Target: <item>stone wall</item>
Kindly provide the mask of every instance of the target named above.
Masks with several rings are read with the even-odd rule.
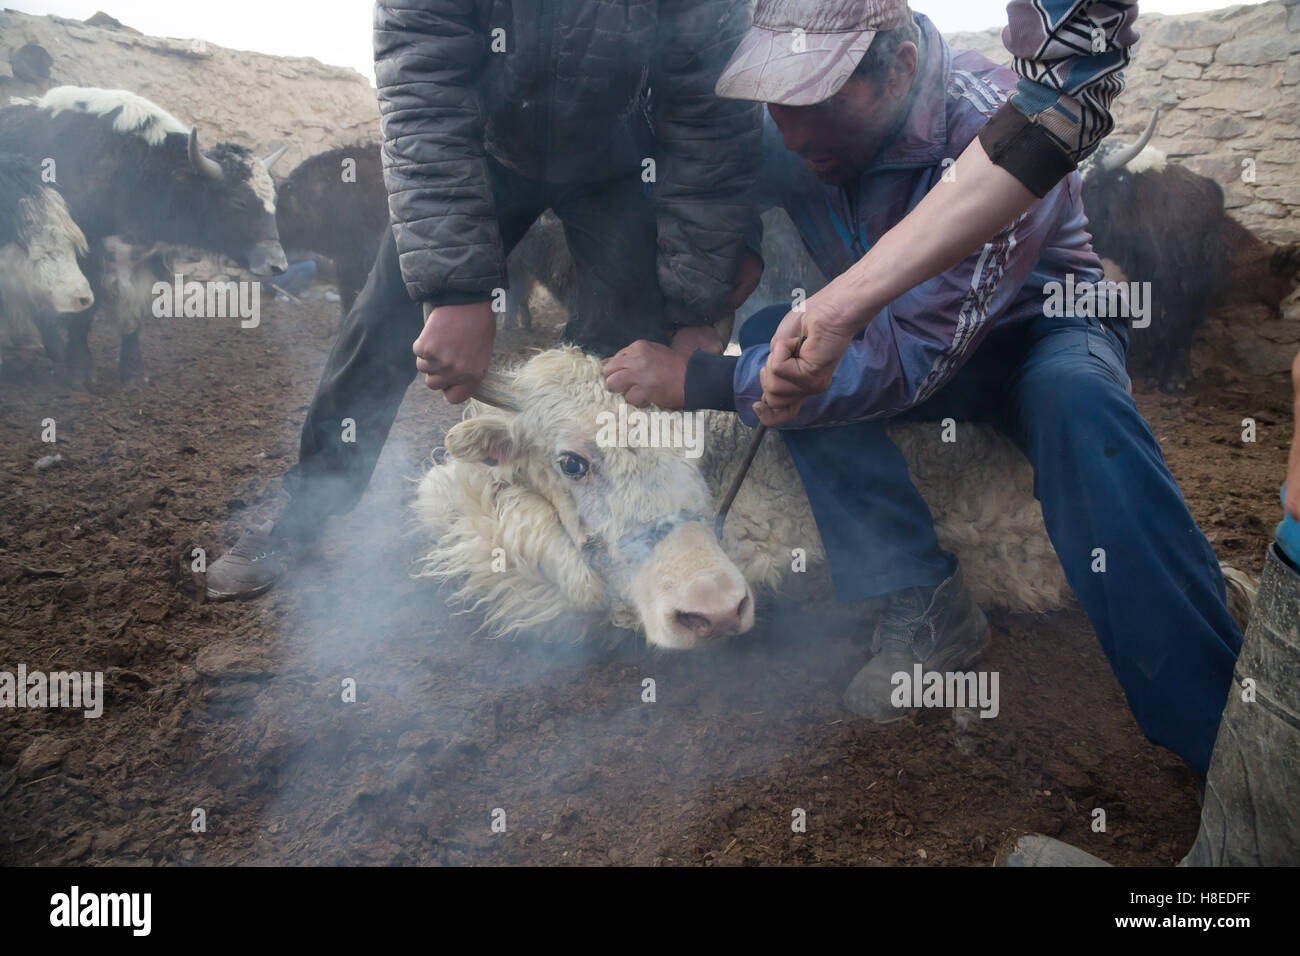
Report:
[[[1138,28],[1142,36],[1129,77],[1129,87],[1118,102],[1116,136],[1130,139],[1139,133],[1157,104],[1164,112],[1154,144],[1172,158],[1223,183],[1232,213],[1264,237],[1275,240],[1300,238],[1300,0],[1283,1],[1182,16],[1141,15]],[[57,17],[42,17],[0,10],[0,103],[15,95],[33,95],[60,84],[127,88],[154,100],[184,121],[198,125],[206,141],[231,140],[266,151],[286,143],[291,147],[280,172],[286,171],[303,158],[329,148],[378,138],[378,114],[374,91],[361,74],[306,58],[283,58],[222,48],[199,39],[151,38],[99,14],[100,27]],[[48,78],[24,79],[9,65],[12,52],[31,42],[41,45],[52,57]],[[1009,61],[998,30],[950,35],[952,45],[977,49],[999,62]],[[1254,183],[1243,182],[1243,159],[1253,164]]]
[[[378,139],[378,107],[371,83],[354,70],[325,65],[311,58],[287,58],[227,49],[197,39],[151,38],[100,15],[93,19],[107,25],[94,27],[80,21],[0,10],[0,103],[7,103],[11,96],[33,96],[60,84],[128,89],[149,98],[184,122],[198,126],[203,143],[229,141],[249,145],[262,155],[285,143],[291,147],[276,171],[283,175],[305,157],[334,147]],[[33,42],[50,54],[49,77],[41,77],[11,63],[12,53]]]
[[[1285,1],[1184,16],[1141,15],[1138,26],[1142,37],[1125,93],[1117,104],[1117,136],[1130,140],[1140,132],[1157,103],[1164,111],[1155,145],[1176,160],[1223,183],[1231,212],[1266,239],[1300,240],[1300,0]],[[0,10],[0,104],[12,96],[32,96],[59,84],[126,88],[152,99],[184,121],[198,126],[206,143],[224,140],[247,144],[263,154],[285,143],[291,148],[277,172],[284,174],[305,157],[333,147],[378,139],[378,111],[373,87],[359,73],[306,58],[285,58],[226,49],[197,39],[151,38],[100,13],[86,22]],[[1300,344],[1299,304],[1294,299],[1286,314],[1294,321],[1262,323],[1248,332],[1236,316],[1217,316],[1205,330],[1208,351],[1244,372],[1283,373]],[[999,62],[1009,61],[998,30],[950,35],[952,45],[977,49]],[[26,57],[12,55],[28,44],[37,44],[49,54]],[[1253,161],[1254,183],[1242,181],[1243,159]]]
[[[1177,16],[1141,15],[1137,24],[1141,39],[1128,74],[1128,88],[1117,103],[1115,136],[1131,141],[1140,133],[1157,104],[1163,113],[1153,144],[1175,160],[1222,183],[1231,213],[1259,234],[1274,241],[1300,239],[1300,0],[1286,0],[1254,6],[1237,6],[1206,13]],[[947,39],[955,46],[976,48],[998,62],[1010,62],[996,29],[977,33],[957,33]],[[1254,183],[1242,178],[1253,167]]]

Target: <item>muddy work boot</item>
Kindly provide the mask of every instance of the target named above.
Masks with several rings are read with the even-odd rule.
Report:
[[[272,523],[268,522],[262,525],[246,529],[236,544],[209,567],[206,576],[208,599],[214,601],[250,598],[265,593],[281,578],[292,549],[292,543],[286,536],[277,534]]]
[[[883,725],[893,724],[911,715],[912,707],[895,707],[891,699],[895,684],[893,678],[899,671],[912,676],[914,666],[920,662],[924,671],[946,672],[966,669],[979,658],[989,641],[989,624],[964,584],[958,567],[952,576],[936,587],[908,588],[886,596],[881,616],[873,635],[873,658],[855,676],[844,696],[845,705],[856,714]]]

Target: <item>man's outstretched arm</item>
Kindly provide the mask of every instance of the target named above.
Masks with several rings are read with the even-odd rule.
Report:
[[[775,424],[793,419],[803,397],[825,390],[852,336],[898,295],[942,272],[984,244],[1083,161],[1112,129],[1111,104],[1124,87],[1122,73],[1138,36],[1132,27],[1138,12],[1137,2],[1106,0],[1081,5],[1074,0],[1011,0],[1003,39],[1020,79],[1016,90],[959,158],[952,172],[851,269],[807,301],[807,312],[787,316],[773,338],[770,358],[763,373],[764,399],[754,407],[763,423]],[[789,350],[802,333],[809,337],[794,360]]]
[[[764,398],[753,406],[763,424],[774,425],[794,418],[804,397],[824,391],[852,338],[891,302],[909,290],[958,264],[1024,212],[1038,198],[1007,170],[992,163],[977,139],[966,148],[951,169],[952,176],[936,185],[908,215],[885,234],[862,259],[805,302],[805,311],[788,313],[772,339],[769,360],[760,375]],[[801,334],[807,336],[797,358],[790,353]]]

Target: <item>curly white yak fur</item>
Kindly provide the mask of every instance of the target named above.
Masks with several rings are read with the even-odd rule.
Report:
[[[447,455],[424,474],[416,496],[417,533],[428,534],[434,545],[422,559],[419,575],[458,583],[455,601],[484,615],[484,628],[495,634],[539,630],[560,621],[568,634],[585,634],[592,626],[641,627],[635,608],[615,595],[599,566],[584,553],[584,530],[556,507],[554,483],[548,476],[550,438],[562,427],[594,434],[597,413],[616,412],[625,399],[605,389],[601,361],[570,347],[544,351],[508,374],[521,411],[516,414],[471,401],[462,422],[447,435]],[[1010,441],[991,427],[959,424],[957,441],[943,442],[939,423],[891,425],[889,434],[905,455],[914,483],[931,507],[939,543],[958,557],[968,587],[980,606],[1042,613],[1065,606],[1073,597],[1045,529],[1028,462]],[[763,442],[728,516],[721,546],[755,591],[804,600],[829,596],[829,575],[812,512],[783,441],[773,435]],[[703,455],[693,463],[707,486],[709,523],[753,433],[735,414],[707,411]],[[506,424],[513,439],[534,445],[524,459],[496,466],[457,455],[456,430],[477,418]],[[651,455],[683,458],[681,449],[638,449],[609,456],[608,467],[622,469],[614,483],[620,495],[654,494],[636,476]],[[1237,612],[1249,607],[1251,581],[1247,575],[1226,569]],[[792,550],[805,549],[807,573],[792,571]]]

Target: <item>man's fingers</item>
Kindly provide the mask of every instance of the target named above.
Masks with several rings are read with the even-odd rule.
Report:
[[[423,344],[421,339],[416,339],[412,345],[412,351],[418,361],[424,361],[433,364],[441,364],[434,349]]]
[[[788,339],[775,336],[769,347],[768,364],[781,364],[789,361],[792,356],[793,344],[798,339]]]
[[[423,357],[417,357],[416,362],[417,370],[425,374],[440,375],[448,375],[454,373],[454,368],[436,359],[432,359]]]
[[[760,370],[759,377],[765,399],[776,397],[788,400],[795,400],[806,395],[808,390],[804,382],[791,379],[781,374],[781,370],[766,366]]]
[[[799,404],[795,403],[791,405],[774,408],[763,401],[752,403],[752,408],[762,424],[770,427],[792,420],[798,413]]]
[[[605,372],[607,390],[620,394],[624,393],[635,383],[632,371],[626,368],[621,367],[612,371],[607,368]]]
[[[425,375],[425,385],[432,390],[443,391],[446,398],[451,404],[459,404],[469,399],[483,376],[470,373],[434,373]]]
[[[645,389],[638,385],[634,385],[626,392],[624,396],[628,403],[636,407],[643,407],[650,404],[649,396]]]
[[[623,352],[619,352],[605,361],[602,370],[607,380],[610,376],[628,369],[628,362]]]
[[[429,389],[442,391],[460,384],[459,380],[449,376],[441,374],[425,374],[425,384]]]
[[[445,389],[444,394],[448,402],[452,404],[459,404],[464,402],[471,398],[474,389],[474,385],[466,384],[460,384]]]

